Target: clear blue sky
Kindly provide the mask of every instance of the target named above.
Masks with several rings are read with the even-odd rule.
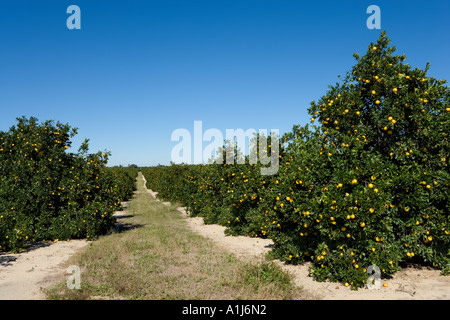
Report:
[[[79,128],[79,134],[74,140],[74,152],[84,138],[90,138],[90,151],[112,151],[109,165],[152,165],[169,163],[171,150],[177,143],[170,140],[172,131],[181,127],[193,131],[194,120],[203,120],[203,129],[216,128],[225,133],[225,129],[279,129],[281,133],[291,130],[294,124],[305,124],[310,120],[307,111],[311,101],[319,99],[327,90],[327,86],[338,81],[337,75],[344,75],[354,63],[353,52],[364,54],[369,44],[378,38],[379,31],[366,28],[367,7],[373,3],[381,7],[381,28],[385,30],[400,54],[406,54],[408,63],[415,67],[424,68],[428,60],[431,64],[430,76],[450,80],[450,1],[364,1],[206,0],[108,0],[42,0],[38,1],[0,0],[0,130],[8,130],[19,116],[34,116],[41,120],[55,119]],[[68,30],[66,9],[73,3],[81,8],[81,30]]]

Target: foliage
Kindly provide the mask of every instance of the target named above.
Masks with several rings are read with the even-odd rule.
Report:
[[[18,123],[7,132],[0,132],[0,249],[18,251],[29,241],[48,240],[65,240],[73,238],[86,238],[91,239],[110,230],[115,221],[112,214],[121,207],[121,202],[130,197],[133,193],[135,172],[108,168],[105,167],[109,154],[100,152],[93,154],[88,154],[88,140],[83,143],[78,153],[67,153],[71,143],[70,139],[76,135],[77,130],[66,124],[50,121],[38,123],[36,118],[27,119],[23,117],[18,119]]]
[[[377,43],[370,44],[366,56],[354,55],[357,63],[341,82],[331,87],[320,100],[311,103],[309,111],[313,125],[296,126],[282,138],[279,170],[275,176],[263,176],[259,173],[260,163],[250,165],[247,155],[246,164],[176,165],[143,169],[149,188],[159,192],[159,196],[167,200],[181,202],[192,215],[204,216],[206,223],[217,223],[227,226],[227,233],[266,237],[274,241],[273,256],[289,263],[312,262],[310,272],[317,281],[331,280],[345,283],[355,289],[364,285],[367,279],[366,269],[371,265],[377,265],[385,276],[392,276],[406,261],[426,262],[448,274],[450,264],[449,213],[450,209],[449,168],[450,91],[444,81],[427,76],[428,66],[422,70],[403,63],[406,57],[393,55],[396,47],[389,47],[389,40],[383,31]]]

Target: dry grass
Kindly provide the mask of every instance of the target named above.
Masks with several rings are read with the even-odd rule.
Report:
[[[68,290],[63,281],[57,286],[47,290],[50,299],[151,299],[155,300],[198,299],[206,300],[225,299],[299,299],[304,298],[300,289],[294,286],[291,276],[271,262],[261,261],[251,263],[238,260],[234,255],[225,252],[216,247],[212,241],[194,233],[187,228],[175,206],[166,206],[155,200],[148,194],[140,190],[129,204],[128,216],[121,219],[124,227],[121,232],[102,237],[92,243],[68,263],[81,267],[81,290]]]

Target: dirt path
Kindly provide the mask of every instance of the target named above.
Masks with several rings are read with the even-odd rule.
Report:
[[[65,273],[64,264],[72,254],[87,245],[87,241],[83,240],[70,240],[72,241],[48,242],[42,242],[36,243],[27,251],[16,254],[11,253],[0,255],[0,300],[37,300],[46,299],[41,289],[46,287],[52,283],[59,276]]]
[[[441,276],[439,271],[426,268],[406,268],[396,273],[392,279],[382,279],[380,288],[377,290],[371,290],[364,288],[354,291],[340,284],[328,282],[321,283],[313,280],[308,274],[308,270],[309,264],[292,266],[284,264],[280,261],[275,261],[284,269],[292,274],[297,285],[301,286],[312,298],[331,300],[337,299],[342,300],[434,300],[450,300],[450,276]],[[261,257],[272,248],[273,242],[269,239],[253,238],[241,236],[233,237],[224,234],[225,227],[218,225],[205,225],[202,218],[188,217],[184,208],[177,208],[185,218],[187,224],[193,231],[211,239],[219,246],[233,253],[242,258],[249,258]],[[156,198],[157,193],[150,190],[146,191]],[[387,287],[383,287],[383,283],[387,283]]]
[[[45,296],[41,288],[47,288],[55,282],[71,275],[66,272],[66,264],[69,258],[77,252],[86,246],[89,242],[85,240],[71,240],[69,241],[47,242],[39,242],[35,243],[27,250],[23,252],[15,254],[14,253],[0,254],[0,300],[44,300]],[[113,215],[119,218],[127,214],[125,211],[118,211]],[[126,208],[127,202],[121,204]]]

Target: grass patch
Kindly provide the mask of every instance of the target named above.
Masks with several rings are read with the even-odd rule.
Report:
[[[277,265],[272,262],[257,262],[255,263],[248,263],[244,264],[241,268],[241,280],[243,284],[253,287],[253,289],[257,291],[261,291],[268,288],[272,292],[285,291],[289,291],[293,289],[291,276],[283,270]]]
[[[67,290],[65,279],[55,286],[47,290],[48,299],[149,299],[156,300],[199,299],[204,300],[221,299],[300,299],[304,298],[300,289],[293,284],[292,277],[272,262],[263,261],[250,263],[239,260],[232,254],[222,251],[210,240],[194,233],[189,229],[174,204],[167,207],[146,193],[138,183],[138,192],[129,204],[127,217],[121,222],[129,226],[120,232],[101,237],[71,259],[68,264],[78,265],[81,270],[81,290]],[[138,182],[142,181],[139,175]]]

